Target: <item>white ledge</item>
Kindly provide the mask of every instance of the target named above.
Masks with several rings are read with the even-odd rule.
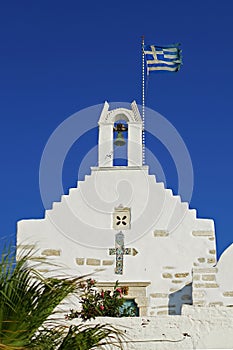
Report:
[[[115,170],[143,170],[148,171],[149,167],[150,166],[145,165],[143,166],[120,166],[104,167],[91,167],[91,170],[94,171],[107,171],[112,170],[110,171]]]

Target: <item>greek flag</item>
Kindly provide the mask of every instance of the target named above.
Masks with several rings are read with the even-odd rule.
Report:
[[[146,62],[147,70],[147,76],[151,72],[161,71],[176,72],[179,70],[182,63],[181,49],[179,47],[180,44],[171,44],[173,45],[166,46],[148,45],[144,45],[144,53]]]

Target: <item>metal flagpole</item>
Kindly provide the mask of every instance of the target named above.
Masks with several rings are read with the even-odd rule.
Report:
[[[142,165],[145,165],[145,62],[144,45],[144,36],[142,36]]]

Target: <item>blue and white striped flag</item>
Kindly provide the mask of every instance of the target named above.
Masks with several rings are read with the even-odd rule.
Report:
[[[182,63],[181,49],[179,47],[180,44],[174,44],[172,45],[166,46],[148,45],[144,45],[144,51],[147,69],[147,76],[151,72],[161,71],[176,72],[179,70]]]

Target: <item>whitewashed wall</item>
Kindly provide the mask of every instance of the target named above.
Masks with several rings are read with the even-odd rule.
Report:
[[[147,315],[179,314],[182,303],[192,303],[192,293],[191,288],[193,267],[203,266],[203,258],[206,266],[212,267],[216,262],[214,225],[212,220],[196,218],[196,210],[189,210],[187,203],[182,203],[179,196],[174,196],[171,190],[165,189],[162,183],[157,183],[154,175],[148,175],[148,167],[114,167],[110,168],[93,168],[91,175],[86,177],[85,182],[79,182],[77,188],[70,189],[69,195],[62,196],[61,202],[53,204],[53,208],[46,211],[44,220],[22,220],[18,224],[17,242],[19,249],[34,246],[37,256],[46,257],[63,267],[58,271],[48,266],[40,269],[45,272],[52,269],[51,274],[59,273],[77,275],[91,273],[95,270],[103,270],[94,276],[100,281],[117,281],[136,283],[147,283],[146,292],[146,298],[143,302],[144,312],[147,305]],[[130,229],[123,231],[125,236],[125,247],[135,248],[138,253],[134,255],[124,256],[124,266],[123,275],[115,275],[115,256],[109,256],[109,248],[114,248],[115,242],[115,235],[118,231],[113,228],[113,212],[120,204],[131,209],[131,222]]]
[[[147,166],[142,166],[142,122],[135,101],[129,110],[121,108],[109,112],[109,105],[105,103],[99,122],[99,167],[93,168],[90,176],[86,176],[85,181],[77,183],[77,188],[71,188],[68,195],[62,196],[61,201],[54,203],[52,209],[46,211],[43,219],[18,221],[17,236],[18,256],[26,251],[33,250],[35,258],[46,258],[49,263],[41,262],[37,269],[47,276],[59,276],[68,275],[77,276],[89,273],[97,280],[99,288],[111,289],[116,280],[129,287],[129,297],[135,299],[140,309],[140,315],[145,317],[118,319],[102,319],[123,327],[130,341],[125,345],[127,349],[208,349],[233,348],[233,309],[225,306],[233,306],[233,282],[232,278],[233,246],[228,249],[217,264],[214,225],[213,220],[197,218],[195,210],[190,210],[187,203],[182,203],[179,196],[173,195],[172,191],[164,188],[163,184],[157,182],[155,176],[149,175]],[[113,123],[122,118],[128,122],[128,167],[113,167]],[[123,274],[115,274],[115,256],[110,254],[110,249],[115,247],[115,236],[119,231],[114,220],[117,214],[115,209],[124,207],[131,218],[123,231],[125,248],[131,248],[129,255],[124,255],[123,264]]]
[[[202,308],[185,305],[181,316],[162,316],[142,318],[98,318],[94,321],[88,323],[106,323],[114,324],[124,332],[129,341],[123,343],[125,350],[179,350],[183,349],[187,350],[194,349],[233,349],[233,309],[225,307],[220,308],[216,307]]]

